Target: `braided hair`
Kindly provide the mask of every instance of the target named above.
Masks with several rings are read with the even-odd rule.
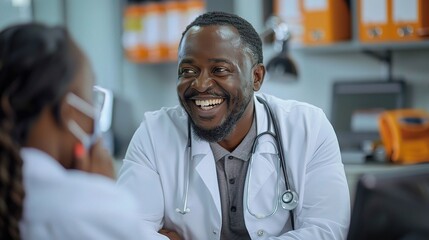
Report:
[[[215,12],[208,12],[199,16],[192,22],[187,26],[185,30],[182,34],[181,42],[184,36],[188,30],[194,26],[200,26],[223,25],[231,26],[236,28],[242,41],[248,49],[249,49],[255,63],[262,63],[263,61],[262,43],[261,39],[258,34],[254,28],[249,22],[242,18],[234,14],[227,13],[214,11]]]
[[[23,161],[20,156],[19,150],[25,143],[30,128],[45,107],[50,106],[57,121],[59,121],[59,102],[66,93],[69,86],[72,81],[76,66],[78,62],[76,46],[73,42],[64,28],[56,27],[49,27],[34,23],[28,23],[9,27],[0,32],[0,239],[20,239],[19,222],[23,213],[24,189],[22,171]]]

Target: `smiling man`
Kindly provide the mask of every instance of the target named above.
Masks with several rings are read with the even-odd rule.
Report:
[[[324,113],[318,108],[308,104],[290,100],[283,100],[264,94],[255,94],[263,83],[265,72],[263,61],[261,40],[252,26],[245,20],[235,15],[219,12],[210,12],[200,16],[185,29],[179,48],[178,80],[177,87],[180,106],[146,113],[130,144],[119,175],[118,184],[134,193],[139,199],[143,209],[141,213],[142,227],[147,228],[145,239],[324,239],[345,239],[349,223],[350,207],[347,183],[342,165],[336,136]]]

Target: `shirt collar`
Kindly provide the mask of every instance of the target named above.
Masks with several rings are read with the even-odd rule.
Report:
[[[256,136],[268,130],[267,128],[268,124],[268,115],[264,105],[257,100],[256,96],[259,96],[263,98],[268,101],[267,97],[263,94],[255,94],[254,98],[255,110],[255,117],[253,123],[256,129]],[[212,154],[211,148],[209,143],[194,136],[192,136],[190,140],[191,140],[191,159],[198,155],[203,155]],[[275,151],[273,152],[271,148],[266,149],[264,148],[260,149],[261,152],[271,153],[275,153]],[[191,135],[195,134],[194,130],[191,127]],[[269,136],[265,136],[260,140],[265,140]],[[252,143],[253,145],[253,140]],[[216,156],[215,157],[216,160]]]
[[[254,116],[253,121],[250,130],[242,141],[233,152],[230,152],[217,143],[210,143],[210,146],[212,150],[214,157],[215,161],[218,161],[227,155],[230,155],[241,160],[246,161],[250,158],[251,154],[251,150],[252,146],[257,134],[256,133],[256,121]]]

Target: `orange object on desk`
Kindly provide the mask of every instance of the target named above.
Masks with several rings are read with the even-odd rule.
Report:
[[[351,38],[350,10],[346,0],[304,0],[303,8],[304,18],[304,44],[324,44],[347,40]]]
[[[388,41],[392,39],[392,35],[393,27],[391,23],[392,6],[392,2],[389,0],[358,0],[358,13],[359,33],[359,37],[360,41],[365,42],[371,42]]]
[[[415,109],[402,109],[398,110],[390,110],[382,113],[379,118],[380,135],[385,148],[387,157],[393,162],[407,164],[429,161],[429,112]]]
[[[429,36],[429,0],[389,0],[392,1],[392,26],[393,30],[392,37],[393,40],[399,40],[403,41],[412,40],[418,40]]]

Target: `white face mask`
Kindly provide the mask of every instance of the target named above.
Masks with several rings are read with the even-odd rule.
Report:
[[[73,120],[69,120],[67,124],[69,129],[74,136],[80,140],[84,147],[88,151],[93,146],[99,137],[100,137],[101,133],[99,129],[98,119],[98,115],[93,106],[92,106],[84,100],[71,92],[67,94],[66,99],[67,103],[84,114],[93,119],[93,133],[91,134],[86,133],[77,123],[77,122]]]

